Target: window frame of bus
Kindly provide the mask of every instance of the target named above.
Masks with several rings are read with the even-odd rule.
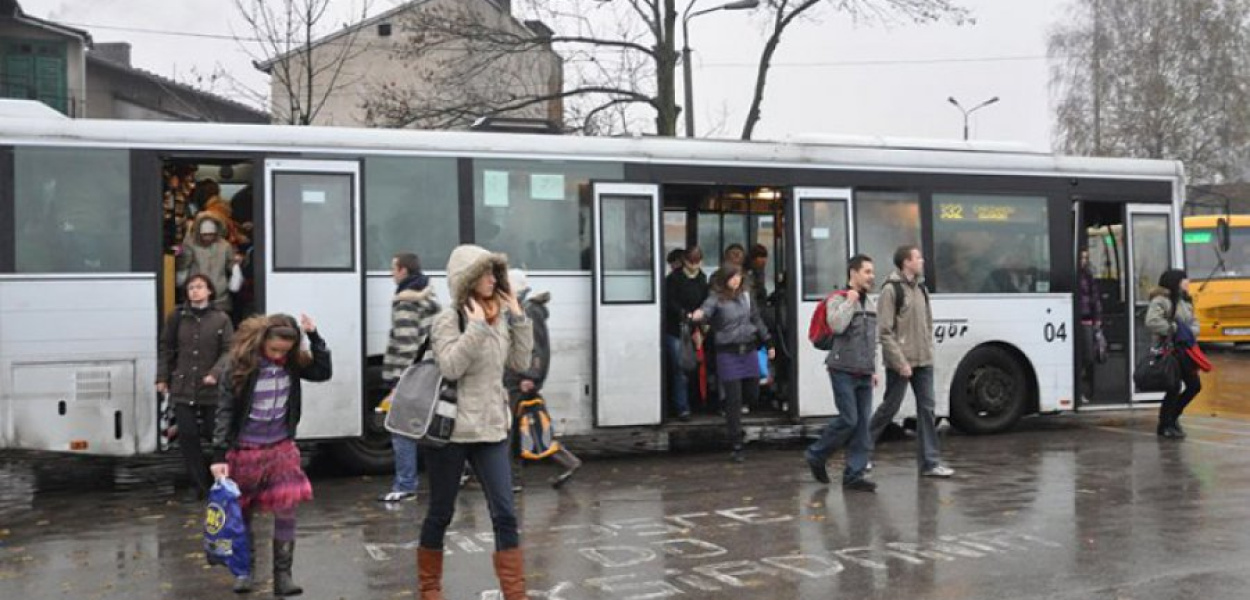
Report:
[[[277,273],[352,273],[358,269],[357,259],[356,218],[362,179],[359,172],[333,172],[277,169],[273,171],[267,183],[269,187],[264,201],[272,204],[265,209],[272,212],[272,230],[269,234],[270,242],[268,250],[272,253],[272,272]],[[347,266],[323,267],[311,267],[301,266],[297,267],[281,266],[279,250],[283,237],[280,233],[278,206],[278,178],[284,176],[310,176],[325,177],[347,177],[349,199],[347,204],[348,214],[348,246],[349,260]]]
[[[960,190],[932,191],[929,195],[930,206],[928,211],[932,221],[931,260],[926,261],[926,268],[932,268],[936,292],[958,294],[984,294],[989,293],[1012,294],[1027,294],[1054,293],[1057,289],[1054,275],[1055,255],[1054,241],[1051,236],[1053,221],[1051,196],[1044,192]],[[1028,203],[1024,206],[1029,210],[1040,207],[1040,219],[1015,223],[1020,226],[1039,226],[1043,228],[1040,239],[1044,240],[1045,256],[1044,267],[1035,263],[1027,267],[1037,272],[1038,278],[1032,282],[1034,287],[1045,280],[1047,291],[1039,290],[988,292],[977,289],[951,289],[950,262],[940,251],[941,244],[949,234],[956,240],[965,232],[944,230],[943,224],[953,220],[983,223],[1001,222],[1003,219],[986,219],[970,220],[942,218],[943,205],[953,200],[967,206],[980,205],[991,199]],[[1004,267],[996,267],[986,272],[987,279],[991,272]],[[971,264],[980,264],[981,261],[972,261]]]
[[[599,229],[597,239],[593,242],[600,245],[597,252],[606,264],[606,245],[608,220],[602,208],[610,201],[623,201],[631,203],[640,202],[645,204],[647,218],[646,222],[648,234],[647,239],[648,258],[646,271],[648,284],[648,289],[646,298],[618,299],[609,296],[608,280],[610,277],[606,265],[594,265],[601,295],[600,304],[605,306],[644,305],[653,305],[658,302],[657,275],[655,268],[656,257],[654,255],[657,240],[651,213],[654,197],[647,195],[624,193],[605,193],[597,200],[600,204]],[[626,240],[638,234],[634,231],[632,235],[626,235]]]
[[[0,231],[11,232],[10,243],[0,245],[0,272],[34,276],[65,275],[76,277],[103,276],[151,271],[154,266],[153,260],[139,252],[135,229],[136,219],[154,214],[159,217],[159,203],[154,211],[142,209],[142,205],[134,200],[136,192],[143,190],[135,184],[136,152],[131,149],[87,146],[26,145],[22,146],[5,146],[0,161]],[[18,199],[19,156],[22,151],[35,151],[73,153],[115,154],[125,157],[125,169],[108,169],[108,173],[117,176],[125,184],[125,193],[119,196],[117,208],[124,210],[113,212],[111,221],[126,229],[117,235],[125,239],[118,247],[124,249],[124,258],[116,268],[102,268],[97,270],[41,269],[23,269],[18,261],[22,253],[17,229]],[[64,170],[67,162],[48,161]]]
[[[925,229],[925,195],[914,189],[857,188],[853,190],[855,242],[854,254],[864,254],[873,260],[878,291],[884,286],[885,279],[898,268],[893,263],[894,252],[903,244],[913,244],[922,250],[922,254],[927,255]],[[868,218],[878,216],[870,211],[863,211],[865,205],[879,205],[884,203],[907,204],[914,207],[916,212],[915,231],[915,242],[895,240],[893,247],[888,248],[886,254],[880,256],[867,253],[863,240],[868,239],[863,233],[862,223]]]

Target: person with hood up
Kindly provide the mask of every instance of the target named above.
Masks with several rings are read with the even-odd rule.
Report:
[[[1188,291],[1189,280],[1185,271],[1178,269],[1169,269],[1160,276],[1158,286],[1149,295],[1150,299],[1145,318],[1145,325],[1153,335],[1153,346],[1176,345],[1176,356],[1180,369],[1180,379],[1174,388],[1166,392],[1160,408],[1157,435],[1172,439],[1182,439],[1187,436],[1178,421],[1187,405],[1201,392],[1201,381],[1198,367],[1186,348],[1197,345],[1194,340],[1199,327],[1194,312],[1193,303]]]
[[[225,227],[224,223],[215,214],[202,212],[195,218],[192,228],[193,235],[181,246],[177,253],[176,265],[179,272],[184,272],[187,278],[201,273],[208,277],[217,293],[213,301],[214,307],[228,314],[231,312],[231,300],[228,289],[232,267],[236,260],[234,247],[222,237]]]
[[[471,465],[487,500],[494,532],[494,567],[504,600],[524,600],[526,596],[523,559],[511,485],[511,465],[508,442],[512,421],[507,392],[503,386],[505,369],[520,371],[530,368],[533,349],[533,325],[509,289],[506,256],[474,245],[461,245],[452,252],[447,267],[448,283],[453,302],[436,317],[431,334],[434,357],[443,376],[457,384],[457,415],[450,443],[441,448],[425,450],[430,490],[430,499],[417,550],[418,587],[420,600],[443,600],[442,582],[445,532],[453,520],[460,479],[467,461]]]
[[[404,370],[414,362],[432,327],[433,320],[440,310],[433,288],[429,284],[429,278],[422,272],[418,255],[407,252],[395,254],[391,262],[392,279],[398,286],[392,301],[392,314],[388,345],[383,361],[382,379],[387,388],[393,390]],[[391,435],[395,466],[395,477],[391,490],[381,495],[378,501],[392,503],[415,498],[417,490],[417,470],[418,448],[416,440],[397,434]],[[389,395],[382,410],[389,409]]]
[[[520,402],[540,395],[550,367],[551,353],[549,331],[547,325],[550,313],[547,306],[551,298],[550,292],[532,294],[525,271],[512,268],[508,273],[510,286],[523,308],[533,327],[533,346],[532,357],[528,369],[518,370],[508,369],[505,374],[505,385],[508,390],[514,418],[513,437],[514,475],[514,491],[520,491],[522,484],[521,470],[524,463],[520,459],[520,433],[518,427],[520,416]],[[569,481],[582,464],[581,460],[562,444],[550,457],[565,470],[550,480],[552,487],[558,489]]]

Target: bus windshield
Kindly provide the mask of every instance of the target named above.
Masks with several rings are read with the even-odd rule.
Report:
[[[1194,281],[1210,279],[1250,279],[1250,227],[1231,227],[1230,232],[1230,250],[1224,257],[1224,269],[1217,268],[1219,261],[1214,228],[1187,228],[1184,232],[1184,241],[1187,272]]]

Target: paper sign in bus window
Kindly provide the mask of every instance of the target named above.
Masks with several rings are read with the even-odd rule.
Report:
[[[485,206],[490,207],[509,207],[509,173],[506,171],[492,171],[488,170],[483,172],[483,201]]]
[[[305,189],[302,190],[301,199],[303,204],[325,204],[327,199],[325,190],[317,190]]]
[[[539,200],[565,200],[565,180],[563,174],[531,174],[530,181],[530,194],[532,199]]]
[[[824,240],[830,238],[830,228],[811,228],[811,239],[818,240]]]

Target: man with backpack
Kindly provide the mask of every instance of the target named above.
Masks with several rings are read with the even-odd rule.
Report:
[[[825,362],[831,378],[838,414],[824,428],[819,439],[806,450],[805,458],[815,479],[822,483],[830,483],[826,464],[830,456],[840,448],[849,448],[842,481],[844,488],[859,491],[874,492],[877,484],[864,478],[872,449],[869,423],[872,407],[873,388],[880,382],[876,373],[877,320],[876,305],[869,297],[875,278],[873,263],[866,255],[856,255],[848,262],[848,289],[836,291],[826,298],[815,319],[823,312],[823,322],[813,322],[813,333],[808,334],[817,348],[830,350]]]
[[[871,420],[871,440],[875,441],[897,414],[909,383],[916,397],[917,409],[918,457],[921,475],[927,477],[950,478],[955,472],[940,462],[940,453],[936,429],[935,404],[933,319],[928,293],[923,284],[924,258],[920,249],[913,245],[903,245],[896,250],[893,262],[898,269],[887,278],[878,300],[879,333],[887,375],[884,399]]]

